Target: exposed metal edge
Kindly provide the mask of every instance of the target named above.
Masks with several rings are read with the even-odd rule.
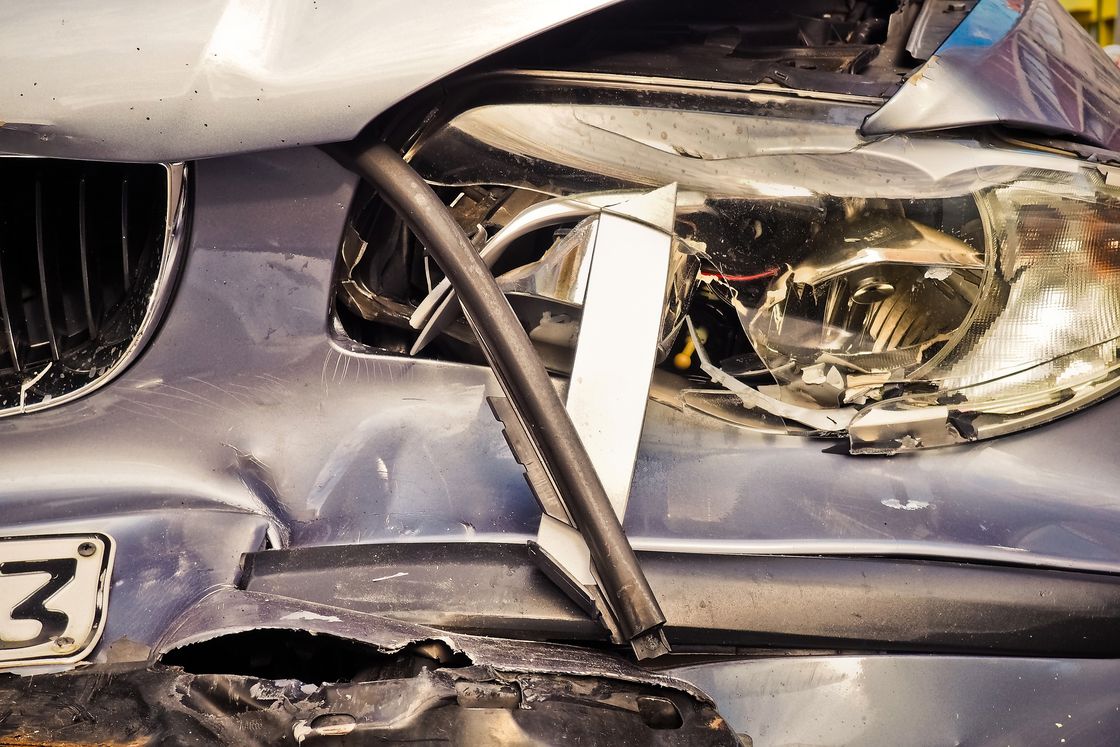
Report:
[[[1120,575],[1120,561],[1099,561],[1071,558],[1000,546],[974,546],[957,543],[898,540],[858,540],[836,539],[802,540],[724,540],[649,538],[630,536],[630,542],[636,552],[661,552],[718,556],[781,556],[872,557],[938,560],[953,562],[987,564]],[[423,536],[394,539],[394,544],[432,543],[449,544],[525,544],[535,539],[534,535],[494,534],[477,534],[468,540]]]
[[[187,188],[188,170],[185,162],[164,163],[167,181],[167,206],[164,238],[159,271],[151,290],[145,315],[126,352],[100,376],[72,391],[52,398],[46,402],[40,402],[0,412],[0,417],[30,413],[61,405],[87,395],[106,385],[122,373],[140,355],[152,338],[169,304],[181,265],[182,245],[185,239],[187,208]]]
[[[980,0],[922,66],[918,67],[880,109],[866,119],[859,131],[865,136],[941,131],[969,127],[996,126],[1036,132],[1043,137],[1059,135],[1078,138],[1089,144],[1115,152],[1120,151],[1120,127],[1116,125],[1120,102],[1116,92],[1120,71],[1057,0]]]
[[[581,83],[597,83],[609,87],[615,85],[657,91],[710,91],[714,93],[762,94],[877,106],[882,106],[889,97],[883,97],[814,91],[787,87],[776,84],[766,83],[749,84],[698,80],[687,78],[678,78],[607,73],[577,72],[529,69],[510,69],[488,73],[486,77],[503,75],[530,78],[577,81]]]

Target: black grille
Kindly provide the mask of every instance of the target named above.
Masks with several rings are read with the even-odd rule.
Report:
[[[131,343],[152,291],[162,258],[168,211],[168,168],[162,165],[113,164],[12,157],[0,159],[0,407],[25,404],[28,379],[52,364],[53,385],[41,387],[40,398],[78,387],[83,377],[87,382],[119,358]],[[75,380],[58,386],[59,376]]]
[[[103,327],[124,301],[162,245],[167,206],[165,167],[105,164],[14,158],[0,160],[0,315],[4,341],[0,348],[0,371],[25,372],[46,361],[60,361],[98,338]]]

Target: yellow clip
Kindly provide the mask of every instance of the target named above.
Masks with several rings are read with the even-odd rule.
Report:
[[[692,367],[692,358],[695,352],[695,346],[691,335],[686,338],[684,346],[681,352],[675,355],[673,361],[675,367],[681,370],[686,370]],[[708,335],[705,328],[696,328],[696,334],[702,344],[706,343]]]

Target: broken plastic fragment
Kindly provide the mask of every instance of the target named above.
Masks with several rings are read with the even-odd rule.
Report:
[[[974,385],[951,390],[906,395],[874,404],[862,409],[848,426],[852,454],[891,454],[906,450],[951,445],[1007,434],[1050,421],[1120,389],[1120,361],[1114,360],[1108,365],[1088,366],[1083,350]],[[1114,339],[1100,346],[1115,351],[1120,339]],[[1048,386],[1040,387],[1037,382],[1044,376],[1051,380]],[[1030,382],[1025,390],[1020,382]]]
[[[48,362],[46,366],[33,376],[20,383],[19,396],[19,412],[24,412],[26,408],[26,403],[27,393],[46,375],[53,365],[53,362]]]
[[[711,363],[702,344],[699,340],[690,318],[685,319],[700,365],[701,370],[709,376],[713,382],[719,384],[739,398],[744,407],[763,410],[771,414],[803,424],[821,433],[833,433],[845,431],[856,411],[850,408],[828,409],[814,409],[790,404],[769,396],[742,382]]]
[[[851,452],[857,454],[892,454],[929,445],[941,445],[961,442],[960,434],[950,430],[949,422],[949,409],[945,405],[925,408],[899,410],[881,407],[871,407],[861,412],[849,425],[849,436],[851,440]]]
[[[871,209],[852,200],[848,205],[853,217],[840,224],[828,227],[813,240],[814,252],[773,282],[761,306],[752,314],[740,312],[749,338],[778,382],[810,397],[824,407],[859,402],[876,393],[873,384],[905,378],[927,359],[927,351],[945,343],[951,333],[960,327],[974,305],[985,264],[983,255],[972,247],[940,231],[880,210],[863,213]]]
[[[566,302],[575,305],[581,305],[584,300],[592,255],[590,249],[594,244],[598,221],[596,215],[583,220],[556,241],[539,260],[516,268],[498,278],[498,286],[506,293],[522,293]]]

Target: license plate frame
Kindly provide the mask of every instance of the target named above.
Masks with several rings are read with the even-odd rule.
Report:
[[[0,536],[0,669],[24,666],[74,663],[84,658],[100,639],[106,616],[115,547],[110,537],[102,533]]]

